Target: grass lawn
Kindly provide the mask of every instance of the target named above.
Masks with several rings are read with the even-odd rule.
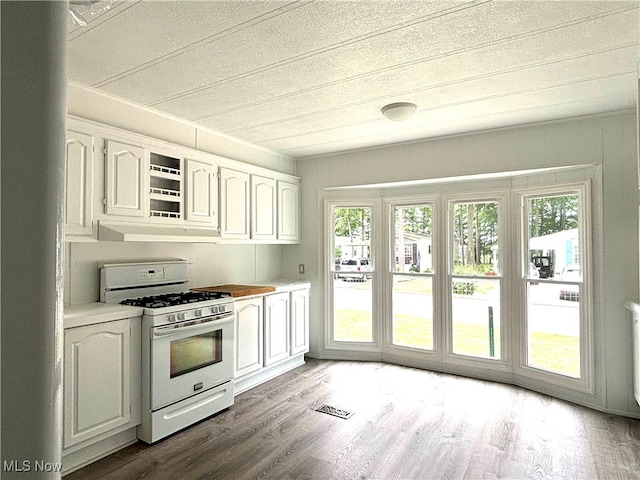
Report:
[[[574,377],[580,377],[579,337],[541,332],[532,332],[529,339],[530,349],[529,364],[535,367],[560,373]],[[394,344],[430,350],[433,349],[433,320],[429,318],[404,315],[395,315],[393,332]],[[341,341],[372,342],[371,312],[355,309],[343,309],[335,312],[335,339]],[[453,344],[453,352],[466,355],[490,358],[488,330],[486,326],[463,323],[456,323],[454,327]],[[500,331],[497,327],[494,332],[495,357],[500,358]]]
[[[574,336],[555,334],[551,334],[540,332],[532,332],[529,341],[530,348],[529,365],[548,370],[560,373],[576,378],[580,378],[580,344],[578,336]]]
[[[372,325],[371,312],[366,310],[346,309],[336,310],[334,317],[334,336],[335,340],[342,341],[372,342]]]

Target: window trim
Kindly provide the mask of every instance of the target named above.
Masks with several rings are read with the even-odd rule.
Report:
[[[388,197],[383,198],[388,221],[385,236],[388,245],[386,258],[387,262],[384,274],[385,293],[389,295],[385,317],[390,320],[383,325],[385,334],[383,346],[385,353],[407,355],[408,359],[415,355],[440,360],[442,359],[442,330],[440,316],[441,309],[439,306],[441,302],[439,291],[439,280],[443,266],[441,259],[442,247],[439,233],[434,227],[432,234],[432,252],[433,272],[429,273],[403,272],[395,272],[395,217],[394,212],[396,208],[407,208],[431,205],[432,225],[438,225],[441,221],[441,195],[416,195],[416,196]],[[393,279],[394,275],[428,278],[432,279],[433,305],[433,349],[425,349],[403,345],[393,343]]]
[[[488,190],[477,193],[473,192],[445,195],[444,199],[446,206],[446,272],[443,289],[446,295],[445,332],[445,343],[444,360],[448,363],[476,368],[486,368],[500,372],[509,372],[512,354],[512,347],[509,340],[512,336],[513,324],[503,320],[508,313],[509,304],[504,303],[510,298],[506,278],[510,278],[511,268],[506,259],[505,248],[498,248],[498,264],[502,266],[497,276],[486,277],[491,280],[498,280],[500,284],[500,324],[501,342],[500,359],[494,359],[461,354],[453,352],[453,296],[451,286],[454,278],[485,278],[459,274],[454,274],[454,256],[451,252],[454,238],[453,205],[459,203],[483,203],[496,202],[498,206],[499,247],[510,242],[510,233],[513,228],[509,221],[510,217],[510,186],[505,188]],[[503,236],[508,239],[502,241]]]
[[[594,396],[603,392],[604,379],[596,381],[595,374],[599,367],[595,357],[594,335],[600,330],[601,318],[596,324],[594,307],[602,316],[602,300],[593,297],[593,288],[597,283],[600,289],[602,261],[592,255],[594,249],[602,251],[602,234],[595,235],[591,225],[603,226],[601,206],[602,171],[599,165],[582,165],[578,168],[533,172],[520,176],[499,178],[487,181],[479,180],[440,182],[436,185],[383,188],[329,189],[320,191],[318,200],[324,217],[319,239],[324,244],[318,250],[318,262],[325,293],[321,303],[324,310],[321,331],[323,335],[321,355],[325,358],[338,358],[358,360],[378,360],[518,385],[564,398],[581,398],[582,394]],[[442,268],[448,266],[447,247],[449,227],[434,231],[434,273],[439,277],[434,283],[434,351],[418,350],[391,344],[391,314],[392,276],[390,272],[391,244],[391,205],[408,205],[434,202],[434,224],[441,218],[448,222],[446,199],[489,199],[496,194],[505,195],[507,208],[502,210],[507,222],[503,228],[514,250],[513,254],[502,260],[501,275],[510,281],[502,283],[501,295],[503,303],[507,293],[511,295],[508,310],[501,309],[501,328],[505,326],[504,317],[519,319],[507,336],[503,333],[502,349],[508,348],[510,352],[501,352],[502,358],[509,361],[496,366],[496,360],[470,357],[445,356],[445,325],[450,323],[437,316],[450,316],[450,305],[442,305],[442,291],[447,292],[447,279]],[[584,268],[584,295],[590,303],[581,328],[581,364],[586,373],[577,381],[571,377],[520,365],[525,350],[526,328],[522,325],[526,306],[519,276],[519,262],[523,261],[521,222],[521,208],[517,200],[522,192],[540,195],[542,185],[545,192],[563,192],[575,186],[588,185],[582,211],[585,216],[582,240],[584,244],[582,255],[590,261]],[[375,343],[365,345],[329,342],[328,318],[332,315],[332,303],[327,300],[334,293],[328,270],[331,259],[327,259],[327,204],[345,206],[375,206],[372,212],[373,235],[378,246],[375,252],[375,280],[372,286],[372,301]]]
[[[517,242],[520,246],[518,253],[518,264],[520,268],[515,274],[519,285],[517,299],[518,317],[522,322],[519,327],[520,335],[512,340],[517,343],[519,352],[512,365],[514,374],[547,384],[559,386],[590,394],[595,394],[595,378],[593,302],[592,294],[593,276],[593,241],[592,218],[594,214],[592,207],[592,179],[587,179],[583,181],[558,184],[546,187],[526,188],[514,188],[514,205],[518,206],[519,211],[517,217],[519,224]],[[581,373],[580,378],[575,378],[555,372],[528,365],[527,360],[528,337],[526,288],[531,279],[523,278],[519,275],[528,257],[529,249],[529,233],[525,222],[528,217],[527,199],[548,196],[575,195],[579,196],[580,207],[579,212],[579,246],[582,257],[580,265],[582,275],[580,290],[581,294],[580,307],[580,359]]]
[[[380,240],[381,232],[380,211],[381,199],[363,197],[356,199],[332,199],[325,198],[323,202],[324,218],[324,245],[321,271],[324,272],[325,304],[325,316],[323,341],[325,350],[360,352],[380,352],[383,337],[381,333],[380,310],[379,305],[381,301],[379,276],[380,254],[381,247]],[[371,227],[372,235],[370,241],[371,260],[370,265],[371,269],[372,313],[372,342],[338,341],[333,337],[334,329],[334,277],[335,270],[332,266],[334,258],[335,244],[334,214],[335,209],[340,207],[351,208],[371,208]]]

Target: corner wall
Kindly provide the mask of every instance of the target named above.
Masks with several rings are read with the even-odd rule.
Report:
[[[293,275],[298,264],[306,263],[307,279],[312,282],[311,313],[311,355],[323,357],[324,321],[322,255],[322,213],[321,192],[326,188],[414,181],[469,175],[591,164],[602,166],[602,212],[594,212],[595,216],[603,219],[601,230],[593,230],[602,249],[594,254],[595,275],[594,294],[598,296],[600,308],[594,312],[596,379],[596,392],[600,392],[590,405],[606,411],[640,417],[640,410],[633,397],[631,330],[631,317],[624,304],[638,299],[638,206],[640,202],[638,187],[636,111],[559,121],[356,151],[299,160],[297,170],[301,179],[301,244],[283,251],[283,273]],[[573,401],[582,402],[577,395]]]
[[[1,68],[2,97],[1,101],[2,175],[1,187],[2,217],[1,300],[2,320],[1,333],[2,369],[1,422],[2,478],[60,479],[62,436],[62,374],[63,346],[62,315],[62,227],[64,223],[64,167],[67,27],[68,9],[65,2],[0,2],[2,41]],[[37,471],[38,462],[51,467],[51,471]]]

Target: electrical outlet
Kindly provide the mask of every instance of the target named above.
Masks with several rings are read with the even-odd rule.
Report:
[[[299,274],[304,274],[305,272],[305,265],[303,264],[299,264]]]

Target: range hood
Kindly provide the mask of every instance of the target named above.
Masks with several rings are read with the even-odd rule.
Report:
[[[105,223],[99,222],[98,227],[98,240],[115,241],[154,242],[180,242],[203,243],[212,243],[219,242],[220,238],[219,234],[216,230],[207,228],[169,226]]]

